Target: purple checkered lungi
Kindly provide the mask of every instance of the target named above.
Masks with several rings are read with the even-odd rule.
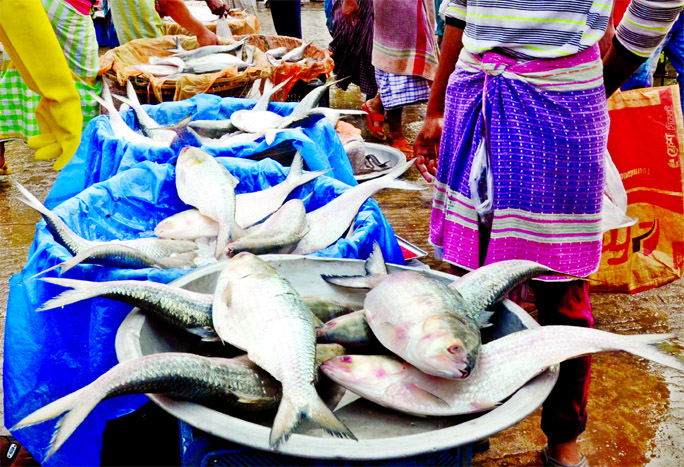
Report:
[[[494,72],[468,70],[459,63],[449,80],[445,103],[445,117],[431,221],[430,241],[437,247],[441,247],[444,260],[466,269],[476,269],[479,265],[478,217],[471,200],[469,177],[474,155],[481,137],[483,90],[486,86],[486,113],[488,118],[490,157],[494,184],[492,229],[485,264],[512,259],[530,259],[562,272],[585,277],[598,269],[602,244],[601,211],[604,177],[603,164],[609,124],[598,50],[593,48],[574,56],[560,59],[519,62],[492,52],[481,57],[483,65]],[[592,79],[586,79],[586,69],[594,69]],[[516,79],[516,73],[527,74],[525,79]],[[543,81],[550,78],[557,80],[550,84]]]
[[[426,102],[429,97],[431,81],[419,76],[401,75],[385,72],[376,68],[375,71],[376,80],[383,105],[386,110],[402,107],[406,105],[415,104],[422,102]]]

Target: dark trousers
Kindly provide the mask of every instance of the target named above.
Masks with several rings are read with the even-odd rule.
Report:
[[[278,35],[302,38],[301,23],[301,5],[300,0],[270,0],[270,6],[273,23]]]

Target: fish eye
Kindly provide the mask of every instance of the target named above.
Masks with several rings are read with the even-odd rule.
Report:
[[[352,357],[347,355],[341,357],[342,362],[347,363],[351,363],[352,361]]]
[[[462,352],[462,346],[455,344],[451,346],[446,350],[451,354],[457,354]]]

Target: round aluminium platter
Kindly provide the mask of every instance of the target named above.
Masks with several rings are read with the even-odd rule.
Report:
[[[369,162],[376,169],[367,173],[354,173],[354,178],[359,182],[370,180],[384,175],[397,166],[407,162],[406,155],[401,151],[388,145],[374,143],[364,142],[365,152],[367,158],[373,157]]]
[[[280,445],[276,452],[288,455],[310,458],[359,460],[388,459],[410,456],[447,449],[467,444],[494,434],[513,425],[535,411],[548,396],[558,377],[556,365],[526,384],[499,406],[488,412],[466,416],[425,418],[412,416],[387,409],[362,399],[354,400],[335,412],[357,437],[358,441],[331,437],[322,430],[304,423],[288,440]],[[172,415],[209,434],[256,449],[269,451],[269,434],[274,413],[233,416],[195,403],[174,400],[160,395],[148,395],[155,403]],[[364,273],[364,261],[351,259],[318,258],[295,255],[263,255],[264,259],[288,279],[301,295],[316,296],[361,305],[365,294],[333,286],[323,280],[320,274],[349,275],[360,275]],[[167,325],[134,309],[121,325],[116,338],[117,358],[122,361],[154,353],[174,351],[187,352],[196,348],[197,338]],[[512,302],[505,300],[491,319],[493,326],[483,329],[483,342],[526,328],[537,327],[537,323],[523,310]],[[212,293],[219,273],[224,264],[218,263],[193,271],[170,284],[197,292]],[[455,277],[437,271],[420,270],[449,284]],[[415,269],[411,267],[388,265],[390,272]]]

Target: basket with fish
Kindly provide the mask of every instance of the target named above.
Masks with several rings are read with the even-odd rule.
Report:
[[[287,84],[272,97],[274,101],[286,101],[290,92],[300,81],[309,82],[323,76],[330,76],[334,67],[334,62],[328,49],[321,47],[313,42],[291,37],[272,35],[251,34],[244,36],[236,36],[235,40],[247,39],[247,44],[255,46],[266,54],[274,69],[271,79],[276,85],[289,80]]]
[[[246,95],[255,80],[271,76],[273,72],[273,68],[264,52],[242,40],[221,39],[223,45],[199,47],[195,37],[191,36],[176,35],[157,38],[134,40],[106,52],[100,59],[100,75],[105,77],[113,83],[113,92],[125,95],[125,84],[128,79],[132,82],[141,103],[153,103],[182,100],[203,93],[215,94],[224,97],[234,96],[238,97]]]
[[[256,34],[260,32],[261,26],[258,17],[246,11],[236,10],[231,10],[226,18],[226,22],[232,34],[237,35]],[[204,1],[186,1],[185,3],[192,15],[205,25],[210,30],[216,33],[219,19],[217,16],[212,14]],[[165,35],[191,35],[188,31],[174,21],[169,21],[167,17],[163,24],[164,32]]]

